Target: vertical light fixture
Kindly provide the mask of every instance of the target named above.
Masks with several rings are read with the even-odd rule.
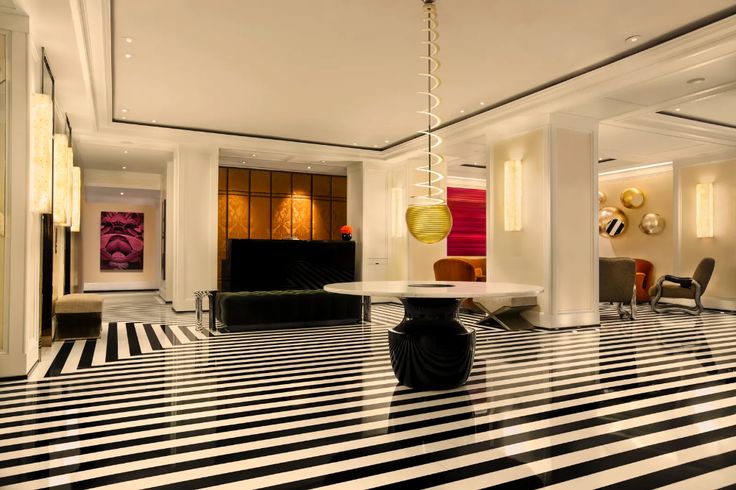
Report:
[[[67,220],[66,213],[69,188],[69,171],[67,167],[68,150],[68,140],[66,134],[54,134],[53,169],[53,220],[54,224],[64,226]]]
[[[504,167],[504,231],[522,231],[522,225],[522,162],[519,160],[510,160],[505,162]]]
[[[426,165],[416,168],[422,175],[421,181],[415,185],[419,190],[418,194],[411,196],[413,202],[407,207],[405,218],[409,231],[418,241],[429,244],[438,242],[448,235],[452,227],[452,217],[445,200],[442,196],[444,192],[439,182],[445,178],[439,169],[444,159],[435,149],[442,144],[442,138],[433,132],[441,123],[441,119],[433,112],[440,104],[440,98],[433,93],[439,86],[441,81],[435,73],[439,67],[439,62],[435,56],[439,49],[437,42],[438,35],[437,28],[438,24],[436,7],[433,0],[422,0],[423,21],[425,25],[421,30],[427,37],[420,43],[426,47],[426,54],[419,57],[427,64],[427,71],[418,75],[426,79],[426,90],[418,93],[426,98],[428,108],[417,112],[427,117],[427,129],[418,132],[426,136],[427,142],[425,153],[427,158]]]
[[[72,203],[71,232],[80,232],[81,210],[81,169],[78,167],[72,167]]]
[[[51,96],[44,94],[31,94],[31,143],[30,147],[31,157],[31,207],[33,212],[42,213],[50,213],[52,209],[52,155],[53,121],[53,104]]]
[[[67,196],[65,204],[66,208],[65,214],[66,218],[63,226],[71,227],[72,223],[73,194],[73,151],[71,146],[67,146],[66,164],[67,172],[67,191],[66,196]]]
[[[713,187],[713,183],[700,183],[696,185],[696,234],[698,238],[714,238],[714,210]]]

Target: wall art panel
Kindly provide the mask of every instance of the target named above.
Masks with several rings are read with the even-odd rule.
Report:
[[[102,211],[100,222],[100,270],[107,271],[138,271],[143,270],[144,230],[144,214],[140,212]]]

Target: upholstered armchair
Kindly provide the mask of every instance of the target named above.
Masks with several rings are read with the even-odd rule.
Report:
[[[701,298],[705,292],[714,270],[715,262],[714,258],[704,258],[699,263],[691,277],[680,277],[672,275],[666,275],[659,277],[655,285],[648,292],[652,296],[651,303],[652,310],[658,313],[673,312],[682,312],[700,316],[703,309]],[[669,298],[693,300],[695,305],[691,307],[675,304],[660,303],[661,298]]]
[[[634,259],[636,264],[636,298],[639,303],[649,302],[651,298],[648,292],[652,286],[654,281],[654,267],[652,263],[646,260],[640,259]]]
[[[599,260],[599,301],[617,303],[618,314],[620,318],[636,319],[636,308],[635,261],[630,258],[607,258],[601,257]],[[629,311],[625,311],[624,304],[629,304]]]
[[[436,281],[461,281],[476,282],[476,269],[474,265],[464,259],[454,258],[444,258],[435,262],[433,266]],[[467,309],[476,312],[483,311],[475,304],[470,297],[462,303],[461,308]]]

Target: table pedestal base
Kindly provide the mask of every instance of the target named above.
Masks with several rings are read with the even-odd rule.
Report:
[[[422,298],[401,298],[405,311],[405,315],[401,323],[389,330],[389,347],[392,366],[397,379],[402,385],[416,389],[428,390],[453,388],[464,384],[467,380],[473,364],[475,344],[475,330],[465,328],[459,321],[458,312],[462,300],[454,299]]]

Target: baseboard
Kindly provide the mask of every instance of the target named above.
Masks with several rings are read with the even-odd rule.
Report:
[[[84,285],[84,291],[119,291],[142,290],[148,291],[153,290],[158,290],[159,286],[158,282],[110,282],[98,283],[86,282]]]
[[[520,313],[523,317],[535,326],[547,329],[563,329],[587,327],[600,324],[600,315],[597,309],[594,311],[581,311],[565,313],[549,314],[535,310],[530,310]]]

